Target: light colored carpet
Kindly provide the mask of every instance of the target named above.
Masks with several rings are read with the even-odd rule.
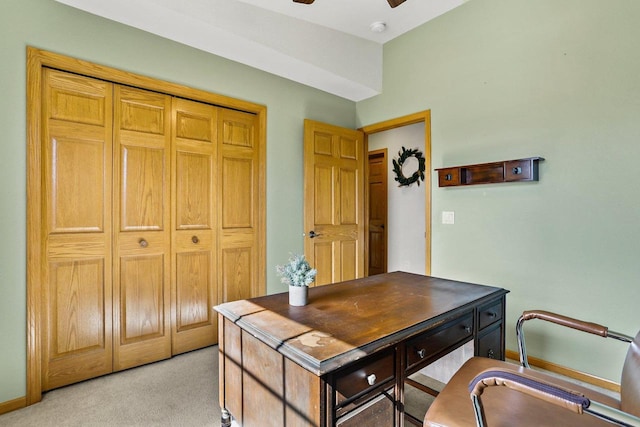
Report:
[[[218,347],[215,346],[177,356],[171,359],[87,381],[45,393],[41,402],[0,416],[0,426],[41,426],[68,427],[81,426],[85,427],[118,426],[170,426],[175,427],[220,426],[220,410],[218,400]]]
[[[170,359],[61,388],[44,394],[41,402],[0,416],[0,427],[104,427],[108,426],[137,427],[183,427],[220,426],[220,411],[218,399],[218,346],[214,346],[180,355]],[[405,411],[421,420],[432,401],[432,397],[408,385],[405,389]],[[439,391],[444,384],[417,372],[411,378]]]
[[[420,420],[423,420],[429,407],[435,398],[432,396],[405,383],[405,412]],[[419,372],[412,375],[410,378],[437,391],[443,390],[444,384],[432,378],[425,376]],[[410,426],[413,424],[405,423],[406,426]]]
[[[0,416],[0,426],[17,427],[130,427],[185,427],[220,426],[220,411],[218,399],[218,347],[214,346],[177,356],[171,359],[90,380],[45,393],[41,402]],[[408,386],[406,390],[406,411],[422,420],[431,401],[431,397]],[[436,388],[429,378],[416,374],[414,379]]]

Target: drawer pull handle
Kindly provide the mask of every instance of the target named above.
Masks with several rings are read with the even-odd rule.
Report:
[[[422,359],[426,356],[426,351],[425,349],[421,349],[417,351],[418,356]]]
[[[464,326],[464,331],[467,333],[471,333],[471,327],[469,326]]]
[[[377,378],[375,374],[371,374],[367,376],[367,381],[370,386],[373,386],[376,382]]]
[[[487,312],[487,314],[490,318],[494,318],[498,315],[494,312]]]
[[[144,239],[140,239],[139,242],[140,247],[145,248],[148,246],[148,242]]]
[[[195,234],[191,239],[194,244],[198,244],[199,243],[199,239]]]
[[[489,349],[487,355],[487,357],[491,359],[495,359],[495,355],[493,349]]]
[[[512,172],[515,176],[516,175],[522,174],[522,168],[520,167],[513,167]]]
[[[450,174],[446,174],[444,178],[445,178],[445,181],[451,181],[452,179],[452,175]]]

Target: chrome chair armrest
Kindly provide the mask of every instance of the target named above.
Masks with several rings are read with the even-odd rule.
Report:
[[[484,371],[479,374],[470,382],[468,387],[473,405],[476,421],[478,427],[486,427],[487,425],[481,398],[482,393],[487,387],[496,386],[504,386],[510,389],[545,401],[578,414],[587,413],[615,424],[623,426],[640,427],[640,418],[600,403],[592,401],[580,393],[527,375],[497,368],[493,368]]]
[[[544,310],[531,310],[523,312],[517,322],[516,327],[516,332],[521,365],[528,368],[530,367],[527,358],[525,341],[523,329],[524,322],[529,320],[536,319],[542,320],[557,324],[566,327],[607,338],[608,337],[629,343],[633,341],[633,337],[609,330],[608,327],[595,323],[584,321]]]

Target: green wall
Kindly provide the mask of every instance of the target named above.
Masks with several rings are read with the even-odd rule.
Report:
[[[548,309],[607,325],[613,330],[635,335],[640,325],[637,306],[640,299],[640,196],[637,167],[640,151],[640,2],[631,0],[474,0],[385,45],[383,94],[356,104],[359,126],[426,109],[432,110],[432,168],[538,156],[546,158],[540,165],[540,182],[438,189],[436,175],[432,195],[433,227],[432,252],[432,275],[500,286],[511,290],[507,298],[507,347],[516,350],[514,324],[524,309]],[[625,345],[595,337],[563,332],[531,321],[527,337],[530,354],[567,366],[589,369],[598,375],[618,381]],[[455,211],[456,225],[441,225],[441,211]]]
[[[3,0],[0,18],[0,126],[2,133],[0,147],[0,403],[24,396],[26,392],[26,133],[26,49],[28,45],[133,72],[249,101],[267,106],[267,262],[267,292],[283,291],[272,267],[286,259],[290,251],[303,251],[302,194],[302,153],[303,119],[310,118],[347,127],[355,126],[355,103],[155,36],[74,9],[49,0]]]
[[[47,0],[4,0],[0,22],[0,126],[2,130],[0,168],[0,403],[25,395],[26,299],[26,180],[25,65],[27,45],[265,105],[268,109],[267,138],[267,288],[269,293],[282,290],[271,267],[302,248],[302,122],[305,117],[349,127],[369,124],[431,108],[433,167],[517,158],[538,155],[547,158],[540,166],[540,182],[447,189],[432,188],[433,219],[432,270],[433,275],[505,287],[511,291],[507,299],[508,348],[515,349],[513,325],[519,313],[528,308],[548,309],[606,324],[619,332],[635,333],[639,321],[634,306],[640,299],[640,263],[636,261],[640,242],[640,201],[634,170],[640,154],[640,58],[636,44],[640,38],[640,1],[624,0],[474,0],[385,45],[383,94],[357,104]],[[612,342],[602,350],[593,350],[600,341],[531,324],[530,353],[558,363],[585,369],[597,364],[594,373],[615,380],[619,375],[619,363],[597,362],[597,358],[622,357],[622,346]],[[456,225],[446,227],[438,222],[442,210],[456,211]]]

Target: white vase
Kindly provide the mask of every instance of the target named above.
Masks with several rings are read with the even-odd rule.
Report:
[[[303,306],[307,304],[308,298],[308,286],[289,286],[289,304],[293,306]]]

